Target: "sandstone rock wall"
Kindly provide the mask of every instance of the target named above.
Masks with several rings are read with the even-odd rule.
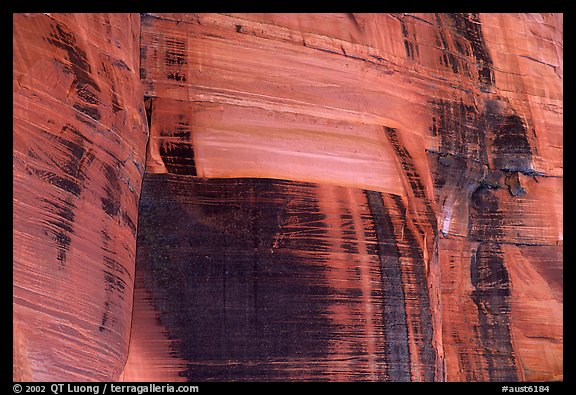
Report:
[[[45,358],[60,358],[65,346],[106,358],[91,379],[158,380],[283,380],[505,381],[562,380],[563,176],[563,19],[561,14],[245,14],[15,15],[14,106],[15,329],[22,347],[20,370],[42,379]],[[61,307],[69,288],[77,293],[66,309],[84,314],[79,324],[46,309],[40,298],[49,295]],[[31,316],[59,340],[40,357],[34,351],[42,341],[25,322]],[[58,363],[68,378],[87,378],[71,358]],[[111,345],[107,354],[96,345],[80,350],[86,332]],[[137,258],[135,252],[136,208],[143,178]],[[130,309],[135,309],[128,361],[124,370]],[[105,271],[124,268],[111,282]]]
[[[147,128],[139,76],[139,38],[140,16],[132,14],[14,14],[13,105],[13,227],[13,298],[14,346],[18,353],[14,361],[14,379],[40,381],[84,381],[117,379],[126,361],[131,323],[135,262],[138,203],[144,169]]]

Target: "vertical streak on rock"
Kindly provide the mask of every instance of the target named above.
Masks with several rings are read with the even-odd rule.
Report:
[[[446,183],[438,183],[434,186],[439,190],[455,187],[454,170],[449,168],[458,164],[458,169],[464,172],[463,179],[457,181],[459,185],[466,186],[466,210],[460,211],[468,218],[468,226],[464,233],[468,240],[481,242],[478,250],[472,254],[470,261],[470,277],[474,289],[469,296],[477,307],[478,330],[473,333],[473,344],[466,344],[465,335],[469,328],[457,329],[450,335],[463,343],[456,345],[459,363],[463,370],[460,377],[469,380],[514,381],[518,379],[510,332],[510,285],[504,262],[504,256],[499,244],[487,241],[500,241],[504,236],[504,213],[497,193],[498,183],[491,179],[499,176],[497,170],[481,169],[488,165],[489,153],[485,145],[486,136],[485,125],[499,125],[503,117],[497,109],[487,112],[478,113],[473,107],[452,102],[438,102],[435,110],[440,112],[437,132],[441,137],[440,156],[438,160],[438,174]],[[443,201],[442,213],[449,213],[453,208],[453,194],[462,194],[461,190],[453,190],[448,193],[448,206]],[[450,218],[445,230],[446,236],[451,237]],[[471,187],[475,187],[474,191],[467,197]],[[503,150],[507,149],[508,144],[502,144]],[[449,275],[450,270],[444,272]]]
[[[418,373],[419,381],[433,381],[435,376],[436,352],[433,343],[434,331],[427,274],[423,250],[426,246],[421,247],[415,231],[414,222],[407,214],[407,209],[404,205],[402,198],[396,195],[389,195],[391,199],[386,196],[383,201],[388,208],[390,214],[395,214],[406,220],[401,231],[394,227],[395,235],[400,255],[403,260],[401,267],[405,284],[406,310],[408,318],[408,324],[415,351],[412,354],[412,358],[415,362],[412,369]]]
[[[510,280],[504,262],[503,252],[499,243],[486,242],[480,244],[475,255],[472,255],[470,270],[472,284],[475,288],[470,296],[478,308],[479,326],[478,330],[481,343],[485,351],[484,355],[487,363],[487,372],[491,381],[518,381],[518,377],[514,353],[511,341],[510,328]]]
[[[437,23],[438,28],[437,35],[437,43],[438,47],[442,50],[442,55],[439,63],[444,66],[452,69],[453,74],[459,74],[459,64],[457,59],[451,51],[448,43],[443,20],[443,14],[435,14],[435,18]]]
[[[489,54],[482,32],[481,25],[478,14],[451,13],[449,14],[436,14],[435,17],[438,29],[436,44],[442,51],[442,55],[440,59],[440,64],[446,67],[451,68],[453,73],[467,77],[477,78],[479,87],[483,91],[489,91],[495,82],[493,62]],[[476,70],[476,76],[472,75],[471,68]]]
[[[360,262],[362,285],[362,299],[369,302],[364,304],[365,330],[367,342],[367,349],[369,362],[370,380],[376,380],[380,378],[381,373],[378,369],[380,358],[377,358],[377,351],[379,343],[377,337],[376,313],[373,312],[378,304],[378,299],[373,297],[371,289],[372,285],[370,275],[370,269],[371,265],[370,258],[367,248],[363,230],[363,225],[361,217],[360,208],[358,203],[359,197],[364,197],[359,193],[348,190],[352,221],[352,232],[350,232],[350,240],[355,242],[357,258]]]
[[[406,208],[401,198],[393,195],[390,204],[385,204],[391,210],[396,210],[399,217],[406,221],[401,230],[396,230],[396,238],[401,257],[410,260],[409,269],[402,268],[409,287],[405,288],[405,292],[414,292],[414,297],[407,298],[406,311],[409,316],[408,321],[409,333],[413,339],[415,346],[412,356],[412,372],[414,380],[434,380],[437,354],[432,343],[434,331],[429,292],[438,284],[429,284],[428,269],[430,252],[434,246],[437,233],[436,216],[431,204],[425,193],[423,182],[412,157],[400,140],[396,128],[384,127],[385,134],[393,148],[400,165],[400,169],[406,182],[408,196],[411,202],[411,209]],[[412,300],[418,301],[412,304]]]
[[[459,361],[463,369],[462,376],[468,380],[487,379],[493,381],[513,381],[518,379],[516,364],[510,331],[510,285],[504,262],[504,254],[499,244],[492,241],[502,241],[505,236],[505,213],[498,196],[500,170],[526,170],[530,169],[531,155],[530,146],[526,137],[526,129],[520,119],[505,101],[481,98],[480,102],[484,104],[484,110],[480,111],[473,105],[464,104],[462,99],[458,102],[441,100],[434,103],[435,115],[432,134],[440,136],[440,155],[437,160],[437,182],[434,187],[439,191],[448,190],[441,204],[443,231],[447,237],[451,236],[450,218],[444,218],[447,214],[451,216],[455,201],[461,200],[462,191],[454,191],[455,181],[460,185],[466,186],[464,196],[468,195],[460,212],[467,216],[468,223],[467,230],[460,226],[468,240],[480,242],[478,249],[471,254],[470,273],[472,284],[475,288],[469,296],[477,307],[478,330],[474,334],[474,345],[457,344]],[[479,25],[471,24],[476,16],[450,15],[454,28],[469,42],[479,68],[478,73],[482,89],[494,83],[492,62],[486,50]],[[455,180],[453,166],[457,166],[464,174],[461,180]],[[461,339],[466,329],[454,331],[451,336]]]
[[[191,115],[194,109],[192,105],[182,105],[182,103],[169,100],[149,97],[145,100],[149,111],[149,119],[150,141],[148,146],[147,171],[155,173],[162,172],[194,176],[198,175],[196,166],[195,149],[193,141],[194,137],[192,129],[193,122]]]
[[[503,231],[504,225],[504,214],[500,206],[500,201],[496,193],[492,188],[485,186],[479,186],[471,196],[469,210],[469,230],[468,232],[469,238],[478,241],[501,241],[504,235]]]
[[[408,58],[413,60],[418,58],[419,54],[419,51],[417,43],[411,41],[415,39],[415,33],[413,33],[413,39],[410,38],[408,26],[403,17],[400,21],[402,34],[405,48],[407,57]]]
[[[386,135],[393,148],[400,163],[402,172],[410,188],[407,192],[414,197],[417,214],[417,218],[419,217],[418,213],[422,214],[424,220],[420,221],[416,221],[415,225],[423,238],[426,230],[430,230],[435,236],[436,232],[436,216],[429,200],[426,195],[422,179],[416,168],[414,161],[406,148],[400,142],[396,129],[388,127],[384,127]]]
[[[477,66],[478,79],[482,88],[487,88],[495,83],[493,67],[493,63],[488,51],[481,28],[481,24],[477,13],[466,14],[460,13],[449,14],[455,28],[461,35],[471,46],[473,56]]]
[[[176,113],[168,113],[159,106],[157,106],[153,125],[151,131],[151,138],[158,139],[159,149],[159,153],[166,168],[169,173],[196,176],[197,174],[195,162],[194,148],[192,143],[192,139],[189,116],[186,112],[180,111]]]
[[[405,306],[405,297],[402,282],[402,276],[400,258],[400,253],[396,244],[393,225],[384,205],[381,192],[365,191],[374,222],[378,244],[378,252],[382,277],[383,307],[383,313],[387,369],[389,381],[411,381],[410,366],[410,357]]]
[[[373,243],[376,239],[374,235],[368,240],[364,235],[364,228],[362,218],[369,214],[363,190],[354,190],[320,184],[317,189],[319,198],[318,202],[320,210],[325,215],[326,231],[326,239],[332,241],[332,254],[330,254],[330,275],[326,277],[329,286],[334,290],[330,297],[333,301],[329,307],[331,325],[336,328],[347,328],[346,332],[334,331],[329,342],[329,351],[334,361],[331,367],[331,380],[338,381],[350,380],[352,368],[354,376],[362,380],[378,381],[385,377],[385,363],[383,356],[384,339],[381,324],[381,306],[382,300],[380,290],[381,279],[377,256],[367,248],[367,242]],[[356,360],[350,362],[349,355],[354,355]]]
[[[518,379],[514,354],[511,342],[510,327],[510,283],[508,273],[504,264],[504,255],[500,244],[489,241],[501,239],[503,232],[504,221],[499,199],[490,188],[481,187],[471,196],[470,217],[470,237],[475,237],[481,242],[475,254],[471,257],[470,274],[471,282],[475,289],[470,296],[478,308],[478,315],[479,325],[478,340],[483,347],[487,365],[487,370],[490,380],[497,381],[513,381]]]
[[[310,379],[334,380],[336,370],[340,368],[341,379],[366,377],[369,373],[362,337],[340,335],[338,322],[356,328],[357,299],[349,297],[348,290],[337,274],[340,267],[354,264],[341,258],[341,250],[327,235],[328,224],[320,206],[317,188],[310,184],[264,179],[204,179],[183,175],[147,173],[140,212],[138,265],[145,273],[146,286],[151,293],[153,305],[160,315],[178,356],[189,363],[183,374],[190,380],[267,380]],[[381,339],[378,335],[374,352],[375,370],[380,366]],[[355,293],[360,279],[349,279]],[[339,317],[334,317],[334,311],[344,313]],[[341,310],[331,308],[339,302]]]

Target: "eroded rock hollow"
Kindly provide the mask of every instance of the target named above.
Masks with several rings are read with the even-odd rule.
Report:
[[[14,381],[356,381],[557,381],[563,379],[563,160],[563,17],[558,14],[15,14],[13,35],[14,307]]]

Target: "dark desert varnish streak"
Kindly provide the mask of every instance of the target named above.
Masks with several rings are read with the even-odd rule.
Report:
[[[415,341],[408,333],[406,320],[420,321],[420,317],[406,317],[403,288],[416,285],[404,283],[408,277],[425,285],[423,269],[403,277],[392,222],[398,227],[404,219],[386,209],[381,194],[362,190],[269,179],[209,179],[169,174],[145,174],[138,233],[137,271],[142,275],[141,282],[137,279],[136,289],[146,288],[176,357],[188,364],[179,374],[190,380],[378,380],[411,381],[410,342]],[[434,372],[433,358],[421,361],[420,370]]]

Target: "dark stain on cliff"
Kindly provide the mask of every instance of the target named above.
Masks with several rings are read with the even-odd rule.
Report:
[[[122,300],[124,292],[125,294],[126,283],[123,279],[116,274],[106,270],[103,270],[105,282],[105,291],[111,293],[115,293],[119,295]]]
[[[83,189],[83,185],[87,178],[86,169],[94,159],[94,154],[86,149],[85,142],[92,143],[90,139],[83,137],[80,132],[71,125],[67,123],[61,130],[59,135],[52,134],[46,131],[41,131],[46,135],[48,139],[53,141],[65,155],[64,160],[50,159],[53,164],[63,172],[66,176],[61,176],[49,171],[38,170],[30,168],[35,174],[60,188],[69,192],[78,197]]]
[[[107,269],[117,273],[121,275],[124,274],[130,278],[131,276],[127,269],[115,259],[108,256],[104,256],[103,260],[105,265]],[[121,282],[122,286],[121,287],[122,291],[125,287],[125,283],[122,279],[114,281]],[[108,253],[115,256],[115,253],[109,250],[106,250],[108,246],[103,249]],[[109,271],[105,273],[110,273]]]
[[[70,233],[66,233],[65,231],[59,230],[54,233],[55,240],[57,244],[57,259],[59,262],[59,267],[62,269],[66,261],[68,251],[70,247],[71,241]]]
[[[174,127],[175,128],[165,128],[160,131],[160,137],[173,137],[177,138],[181,141],[190,141],[191,134],[190,129],[190,124],[181,113],[178,117],[179,118]]]
[[[306,231],[301,238],[286,238],[282,247],[274,244],[288,220],[288,209],[298,224],[322,223],[323,217],[311,192],[304,199],[295,193],[300,184],[269,180],[245,179],[233,180],[203,179],[167,174],[145,174],[139,218],[138,245],[142,247],[149,245],[155,248],[139,248],[137,255],[138,270],[144,273],[155,306],[161,313],[161,320],[168,330],[169,338],[177,340],[174,350],[190,363],[183,375],[190,380],[288,380],[291,376],[290,366],[321,376],[324,372],[313,362],[327,352],[329,334],[325,332],[330,323],[324,311],[329,289],[323,284],[324,272],[322,255],[308,261],[290,251],[295,250],[309,251],[313,241]]]
[[[54,198],[41,200],[45,203],[48,212],[55,214],[55,218],[47,221],[51,226],[49,230],[53,233],[57,249],[57,258],[60,270],[64,267],[74,232],[75,209],[76,209],[72,199],[80,197],[87,179],[86,169],[94,159],[94,155],[85,149],[85,142],[91,143],[91,140],[84,138],[79,131],[68,123],[60,130],[60,135],[52,134],[47,131],[41,131],[51,142],[56,145],[65,158],[61,159],[49,159],[63,174],[56,174],[55,172],[37,169],[27,164],[27,173],[33,175],[70,194],[65,199]]]
[[[184,75],[179,72],[170,72],[167,74],[167,78],[170,79],[180,82],[185,82],[186,80],[186,79],[185,75]]]
[[[147,46],[143,45],[140,45],[140,50],[139,48],[140,56],[139,75],[141,81],[145,81],[147,78],[147,66],[146,68],[147,60]],[[142,44],[143,40],[142,33],[144,30],[145,18],[141,17],[141,25],[142,23],[141,30],[140,41]]]
[[[410,37],[408,25],[403,18],[400,20],[401,28],[406,54],[408,58],[413,60],[419,56],[419,51],[418,46],[415,42],[416,37],[414,32],[412,35],[412,37]]]
[[[413,222],[406,214],[407,210],[400,196],[394,195],[390,195],[398,211],[405,220],[402,242],[395,240],[399,247],[400,256],[410,258],[412,263],[409,271],[405,265],[406,278],[411,279],[411,285],[409,293],[405,296],[413,300],[416,299],[418,302],[417,312],[409,318],[412,323],[412,327],[414,339],[417,345],[417,350],[422,367],[423,381],[434,381],[435,377],[436,356],[436,352],[432,344],[434,329],[432,323],[432,317],[428,285],[423,252],[420,246],[420,241],[412,228]]]
[[[451,13],[449,14],[435,14],[436,26],[436,44],[441,52],[439,63],[452,70],[453,74],[460,74],[465,77],[476,78],[481,89],[488,92],[495,82],[493,63],[483,36],[479,15],[474,13]]]
[[[469,236],[472,240],[485,241],[489,240],[494,241],[503,239],[504,234],[503,228],[504,224],[504,214],[500,207],[500,199],[498,198],[496,190],[489,186],[481,183],[480,186],[475,190],[470,199],[469,220]]]
[[[102,242],[101,248],[103,255],[103,267],[102,271],[104,280],[106,299],[104,305],[104,312],[102,316],[102,321],[99,330],[103,331],[109,328],[116,320],[113,318],[109,324],[109,320],[111,313],[111,306],[125,301],[125,295],[128,285],[123,278],[124,276],[129,279],[133,279],[128,270],[119,262],[115,258],[118,240],[109,236],[108,226],[106,225],[100,231],[100,235]]]
[[[405,296],[402,281],[402,275],[400,259],[400,253],[396,244],[393,225],[382,199],[382,193],[368,190],[365,192],[372,217],[376,234],[377,242],[376,248],[380,263],[382,294],[383,292],[383,323],[385,338],[385,356],[387,368],[387,376],[389,381],[411,381],[410,356],[407,327],[407,320],[405,308]]]
[[[494,101],[487,101],[485,113],[488,128],[493,135],[492,148],[492,159],[495,168],[503,170],[512,171],[530,172],[532,169],[532,151],[528,137],[527,128],[523,120],[515,112],[511,111],[505,114],[498,102]]]
[[[79,101],[73,104],[74,108],[88,117],[98,121],[102,118],[97,106],[100,102],[95,92],[101,92],[101,89],[91,75],[92,71],[85,52],[77,44],[75,35],[63,24],[58,23],[52,27],[56,30],[51,34],[47,41],[53,45],[66,51],[70,63],[63,66],[74,75],[73,85]],[[78,119],[84,122],[83,117],[77,115]]]
[[[394,150],[400,161],[403,170],[408,180],[415,197],[418,198],[425,198],[424,188],[421,182],[420,177],[415,168],[412,158],[404,146],[399,141],[395,128],[385,127],[388,138]]]
[[[50,171],[40,170],[33,167],[27,164],[27,170],[28,174],[33,175],[64,191],[70,193],[75,196],[80,196],[82,189],[76,180],[65,176],[64,177]]]
[[[164,56],[165,64],[169,71],[167,74],[167,78],[180,82],[186,82],[185,69],[185,65],[187,64],[186,55],[186,42],[182,40],[174,38],[168,38],[165,42],[165,52]]]
[[[471,262],[470,270],[471,280],[474,289],[470,296],[478,308],[479,328],[478,327],[480,341],[484,351],[483,355],[487,364],[487,371],[490,381],[518,381],[519,377],[517,373],[513,348],[511,343],[510,326],[510,300],[511,296],[509,275],[504,263],[504,255],[500,243],[485,242],[480,244]]]
[[[105,196],[101,197],[101,202],[102,208],[107,215],[114,218],[120,214],[120,199],[121,187],[117,172],[114,167],[105,163],[103,165],[103,171],[107,182],[104,186]]]
[[[355,255],[359,253],[357,241],[356,230],[354,224],[354,220],[352,215],[349,209],[346,205],[342,204],[340,206],[340,213],[339,218],[340,220],[340,224],[339,228],[342,233],[342,237],[343,241],[340,246],[346,253],[350,254]]]
[[[488,163],[486,143],[486,126],[483,114],[477,110],[474,106],[466,104],[461,100],[457,102],[439,99],[432,102],[434,116],[432,125],[430,129],[432,134],[440,137],[440,154],[445,155],[449,154],[483,163]]]
[[[405,176],[408,181],[415,198],[419,200],[424,207],[424,214],[428,224],[436,235],[436,217],[430,202],[426,196],[420,175],[416,169],[413,159],[405,147],[400,143],[396,129],[388,127],[384,127],[387,137],[400,161]]]
[[[78,104],[80,103],[77,103],[73,104],[73,108],[74,108],[83,114],[97,121],[101,120],[101,115],[99,109],[88,105]]]
[[[129,230],[130,229],[134,236],[136,236],[136,225],[135,225],[133,220],[132,219],[126,211],[122,211],[122,220],[124,225],[128,226]]]
[[[78,97],[83,101],[88,104],[96,105],[100,104],[100,102],[97,96],[92,92],[84,87],[84,88],[78,90],[77,93]]]
[[[468,42],[471,47],[472,53],[477,69],[477,76],[481,87],[486,88],[495,83],[493,63],[487,48],[482,31],[480,19],[478,13],[452,13],[448,15],[451,20],[453,25],[458,33]],[[465,46],[461,45],[456,47],[462,55],[466,55]],[[459,41],[455,38],[455,42]]]
[[[172,141],[162,140],[159,146],[159,152],[162,158],[164,164],[170,173],[197,176],[194,156],[194,149],[191,140],[191,134],[189,121],[183,114],[179,114],[177,119],[171,126],[162,128],[159,133],[161,137],[167,137],[172,139],[177,137],[178,141]]]
[[[112,64],[112,66],[131,72],[132,71],[130,68],[124,61],[120,60],[115,60]]]
[[[114,82],[115,78],[115,74],[110,72],[104,62],[101,62],[102,68],[105,75],[110,83],[110,95],[112,106],[112,110],[115,115],[123,109],[119,102],[119,98],[116,92],[116,83]],[[122,69],[128,68],[124,62],[120,61],[115,61],[111,64],[114,66],[115,65]],[[117,66],[122,65],[124,66]]]
[[[524,122],[504,100],[485,100],[484,110],[480,111],[474,106],[461,102],[438,100],[433,102],[434,119],[430,129],[432,134],[440,137],[439,155],[438,160],[443,166],[435,166],[435,190],[438,197],[442,195],[440,189],[445,188],[446,183],[452,187],[460,188],[464,187],[467,193],[477,187],[471,196],[469,225],[470,237],[475,240],[496,240],[502,238],[503,213],[500,209],[495,190],[504,186],[500,180],[507,173],[506,183],[511,189],[511,193],[521,195],[524,191],[514,180],[513,172],[531,173],[532,153]],[[492,169],[488,167],[490,157]]]
[[[46,204],[47,211],[51,213],[55,214],[55,218],[46,221],[51,225],[50,230],[52,232],[57,249],[57,258],[59,265],[59,269],[63,269],[65,265],[68,252],[69,252],[71,243],[71,237],[74,233],[73,225],[74,225],[75,216],[74,211],[76,207],[75,206],[70,198],[58,201],[42,198],[41,201]]]
[[[123,110],[119,102],[117,94],[116,94],[114,85],[112,85],[110,91],[111,93],[112,109],[114,113],[117,113]]]
[[[115,258],[119,240],[110,236],[107,224],[106,225],[100,231],[100,235],[102,242],[101,248],[103,255],[102,259],[103,267],[102,271],[104,280],[106,299],[104,305],[104,312],[102,316],[102,321],[99,330],[103,331],[109,328],[116,320],[112,319],[110,324],[109,320],[111,312],[111,306],[125,301],[125,295],[128,285],[123,277],[131,279],[132,277],[128,270]]]
[[[504,262],[504,253],[500,244],[495,242],[501,240],[504,234],[504,213],[500,207],[500,200],[498,196],[499,186],[483,181],[472,195],[470,201],[469,238],[482,241],[471,260],[470,271],[471,281],[474,288],[471,294],[471,298],[477,306],[479,323],[478,334],[478,340],[484,351],[482,355],[487,364],[487,373],[491,381],[514,381],[518,380],[511,341],[509,316],[510,312],[510,281]],[[500,171],[488,171],[495,174],[493,178],[501,178]]]
[[[194,149],[190,143],[181,143],[162,141],[159,146],[159,152],[166,167],[168,172],[176,174],[190,175],[194,176],[197,175],[194,158]]]
[[[435,14],[435,18],[438,27],[436,40],[436,44],[442,52],[440,59],[440,64],[445,66],[451,68],[454,74],[459,74],[459,64],[458,60],[455,56],[450,49],[445,32],[446,29],[444,25],[443,18],[443,14]]]
[[[108,328],[106,326],[109,318],[110,310],[110,301],[106,301],[105,303],[105,307],[103,315],[102,313],[101,323],[99,327],[99,331],[102,332]]]
[[[55,32],[51,33],[47,41],[53,45],[66,51],[71,65],[66,65],[69,70],[74,74],[75,78],[73,83],[76,87],[78,91],[86,90],[88,86],[100,93],[100,88],[90,75],[91,71],[91,68],[88,62],[86,54],[77,44],[75,36],[64,24],[58,23],[54,26]]]
[[[168,38],[166,40],[165,63],[167,66],[171,66],[175,65],[179,66],[187,64],[186,57],[186,42],[175,38]]]

